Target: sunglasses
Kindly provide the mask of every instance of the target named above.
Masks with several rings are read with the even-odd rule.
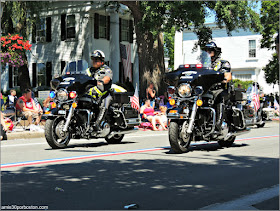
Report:
[[[94,61],[100,61],[101,63],[101,60],[99,58],[91,57],[91,60]]]

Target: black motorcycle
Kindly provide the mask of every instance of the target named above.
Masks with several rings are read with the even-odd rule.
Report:
[[[251,126],[256,126],[259,128],[264,127],[265,123],[265,121],[267,118],[266,114],[263,110],[263,106],[264,104],[261,99],[260,102],[260,107],[257,112],[256,110],[255,112],[254,107],[252,101],[253,91],[254,93],[254,88],[251,84],[251,86],[249,86],[247,90],[243,89],[235,89],[235,94],[237,99],[239,99],[239,101],[236,101],[235,105],[236,107],[241,109],[243,113],[245,121],[246,126],[250,127]]]
[[[86,75],[87,63],[81,60],[77,62],[70,62],[65,68],[61,77],[56,78],[51,81],[51,86],[54,91],[50,92],[51,99],[53,98],[51,113],[47,115],[47,120],[45,126],[45,136],[48,143],[53,149],[64,148],[68,145],[70,139],[84,139],[105,138],[108,144],[116,144],[121,142],[125,134],[135,131],[134,126],[140,125],[140,117],[137,111],[131,107],[129,96],[134,93],[120,92],[117,91],[126,91],[121,87],[111,88],[109,91],[113,98],[113,101],[109,108],[104,120],[101,124],[101,130],[96,132],[94,125],[99,112],[99,104],[101,99],[96,95],[88,95],[88,90],[96,85],[96,80]]]
[[[247,131],[242,112],[239,108],[233,108],[232,102],[235,102],[235,99],[230,99],[230,93],[228,96],[225,103],[218,106],[215,102],[217,98],[224,90],[222,82],[224,79],[224,73],[214,71],[210,66],[210,58],[204,59],[202,64],[194,64],[180,65],[177,71],[166,73],[165,77],[165,81],[168,85],[169,103],[173,107],[167,110],[167,116],[170,123],[169,128],[169,140],[172,150],[176,153],[186,152],[190,145],[191,141],[218,141],[219,145],[223,147],[230,147],[234,142],[237,133]],[[217,109],[221,110],[219,118],[217,118]],[[218,119],[222,120],[221,124],[217,125],[217,121]],[[206,56],[208,54],[204,52],[202,55]],[[232,90],[228,89],[229,94]]]

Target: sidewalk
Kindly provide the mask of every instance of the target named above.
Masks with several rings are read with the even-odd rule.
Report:
[[[25,130],[21,127],[16,127],[13,131],[9,132],[7,132],[7,140],[19,139],[23,139],[38,138],[44,138],[45,136],[44,132]],[[41,128],[44,128],[42,125]]]

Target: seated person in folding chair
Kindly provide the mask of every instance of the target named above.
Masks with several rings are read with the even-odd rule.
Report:
[[[167,130],[160,116],[157,116],[158,112],[155,112],[153,107],[151,106],[150,101],[151,100],[147,99],[146,98],[145,103],[140,109],[140,114],[142,117],[142,119],[147,121],[151,122],[152,126],[153,126],[153,130],[158,130],[156,126],[156,122],[157,122],[162,126],[163,130]]]
[[[22,112],[22,113],[27,119],[30,125],[30,127],[34,127],[34,125],[32,123],[32,118],[36,118],[35,125],[37,125],[39,124],[41,119],[42,113],[35,104],[34,100],[32,98],[32,92],[30,89],[26,89],[23,93],[23,97],[22,95],[18,100],[16,105],[16,109]]]
[[[6,108],[6,109],[7,110],[3,111],[3,115],[6,117],[10,118],[10,119],[14,120],[14,119],[16,115],[16,107],[15,109],[17,98],[16,93],[17,92],[13,89],[10,90],[10,95],[8,95],[8,98],[5,104]]]

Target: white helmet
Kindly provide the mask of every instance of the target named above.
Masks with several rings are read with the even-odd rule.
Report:
[[[105,54],[100,50],[96,50],[91,54],[91,58],[100,58],[102,62],[103,61],[105,60]]]

